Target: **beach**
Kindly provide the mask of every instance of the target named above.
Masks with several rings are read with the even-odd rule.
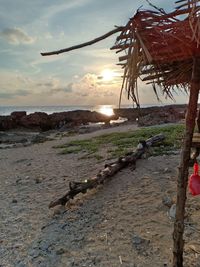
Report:
[[[0,254],[2,267],[24,267],[28,266],[39,267],[67,267],[102,266],[116,267],[120,266],[131,267],[143,267],[172,266],[172,257],[173,207],[176,200],[176,179],[180,156],[180,151],[176,151],[173,155],[151,156],[147,158],[138,160],[134,171],[130,166],[117,173],[112,179],[103,185],[84,194],[80,194],[64,207],[59,206],[53,209],[48,209],[48,205],[52,200],[62,196],[68,191],[68,182],[73,181],[80,181],[95,176],[110,160],[106,158],[106,154],[102,149],[102,156],[100,160],[94,157],[84,157],[82,153],[61,154],[57,146],[73,140],[82,140],[114,132],[122,132],[135,131],[138,127],[131,123],[94,131],[90,133],[70,135],[54,135],[52,140],[37,144],[6,149],[0,149],[0,210]],[[200,217],[199,213],[200,205],[198,197],[193,199],[188,192],[187,209],[185,223],[185,267],[199,266],[200,244],[198,240],[200,229]]]

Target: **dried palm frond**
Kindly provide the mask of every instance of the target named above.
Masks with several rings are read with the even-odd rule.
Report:
[[[194,57],[200,57],[200,1],[194,0],[180,0],[176,2],[177,6],[175,11],[168,13],[161,9],[151,10],[138,10],[136,14],[131,18],[127,24],[122,30],[116,40],[115,45],[110,49],[118,49],[118,52],[125,52],[125,56],[121,56],[118,61],[123,62],[124,74],[121,92],[125,89],[128,93],[128,97],[131,97],[136,104],[139,105],[137,79],[140,78],[144,81],[153,85],[153,89],[158,97],[155,85],[159,85],[166,96],[173,98],[173,94],[176,89],[185,91],[191,79],[192,71],[192,63]]]

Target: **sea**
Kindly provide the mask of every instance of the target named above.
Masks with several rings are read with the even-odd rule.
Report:
[[[76,105],[78,106],[0,106],[0,116],[10,115],[13,111],[26,111],[27,113],[28,114],[36,112],[44,112],[48,114],[51,114],[56,112],[60,112],[78,110],[85,110],[96,111],[102,113],[106,115],[111,115],[113,114],[113,110],[114,108],[118,108],[118,106],[112,105],[98,105],[94,106],[90,105],[84,105],[80,106]],[[122,105],[121,108],[131,108],[134,106],[132,105]],[[149,107],[154,105],[141,105],[141,107]]]

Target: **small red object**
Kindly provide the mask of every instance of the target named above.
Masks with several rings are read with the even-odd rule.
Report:
[[[197,163],[195,163],[194,166],[194,172],[189,178],[189,189],[192,195],[195,196],[200,194],[200,177],[198,173],[199,167]]]

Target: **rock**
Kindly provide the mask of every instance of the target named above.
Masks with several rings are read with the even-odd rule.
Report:
[[[130,121],[138,122],[139,125],[144,125],[148,126],[158,124],[170,122],[176,122],[180,120],[185,118],[186,105],[170,105],[166,106],[161,107],[157,106],[144,108],[140,108],[139,112],[137,108],[126,108],[114,109],[114,113],[118,116],[127,118]],[[140,112],[140,116],[139,118],[139,114]]]
[[[66,129],[76,125],[84,125],[90,123],[94,123],[103,122],[107,124],[111,121],[119,118],[115,115],[109,116],[99,113],[95,111],[83,110],[77,110],[73,111],[63,112],[58,113],[54,113],[49,115],[43,112],[37,112],[27,115],[25,111],[12,112],[10,116],[0,116],[0,130],[4,131],[18,127],[24,127],[29,129],[46,131],[52,129],[59,128],[59,129],[63,128]]]
[[[18,121],[24,116],[26,116],[26,111],[15,111],[13,112],[12,112],[10,116],[11,116],[12,119]]]
[[[163,172],[164,173],[169,173],[170,172],[169,168],[166,167]]]
[[[111,120],[118,119],[118,116],[115,115],[111,116],[107,116],[103,114],[99,113],[95,111],[83,110],[77,110],[73,111],[63,112],[58,113],[54,113],[49,115],[51,122],[54,128],[65,128],[66,130],[67,126],[71,127],[77,125],[92,123],[96,123],[101,122],[109,123],[110,121]]]
[[[31,141],[33,143],[42,143],[46,141],[51,140],[49,138],[44,135],[40,134],[39,134],[35,136],[34,135]]]
[[[193,235],[195,231],[194,228],[185,227],[184,233],[186,237],[191,237],[192,233]]]
[[[169,212],[169,216],[171,219],[175,219],[176,213],[176,204],[173,204],[170,209]]]
[[[10,116],[0,116],[0,130],[6,131],[10,129],[24,127],[30,129],[45,131],[52,129],[63,129],[65,130],[78,125],[85,125],[89,123],[94,123],[103,122],[107,125],[109,125],[110,121],[119,119],[119,117],[126,118],[131,121],[138,122],[139,125],[152,125],[170,122],[176,122],[184,118],[185,111],[186,105],[174,105],[170,106],[158,107],[140,108],[140,117],[138,120],[138,109],[115,109],[114,111],[115,115],[109,116],[100,113],[95,111],[85,110],[78,110],[65,112],[55,113],[49,115],[43,112],[37,112],[27,115],[25,111],[18,111],[12,112]]]
[[[16,267],[26,267],[26,265],[22,262],[18,262],[20,263],[17,263]]]
[[[13,198],[12,203],[17,203],[18,202],[15,198],[14,200]]]
[[[175,105],[173,106],[166,106],[162,107],[162,109],[159,107],[154,106],[156,107],[142,108],[140,110],[140,118],[138,115],[138,110],[136,109],[126,109],[114,110],[115,114],[119,115],[120,116],[128,118],[128,120],[137,122],[140,126],[149,126],[157,124],[167,123],[172,122],[176,122],[184,118],[184,114],[185,106],[183,105]]]
[[[57,251],[56,249],[56,253],[57,255],[61,255],[65,253],[65,249],[61,248],[60,247]]]
[[[57,206],[53,211],[53,216],[59,215],[64,213],[66,210],[65,206]]]
[[[132,242],[133,246],[137,249],[135,250],[140,250],[144,249],[148,244],[149,246],[150,240],[146,239],[143,238],[135,234],[132,239]]]
[[[22,180],[22,178],[19,178],[16,180],[16,184],[19,184]]]
[[[14,121],[11,116],[0,116],[0,130],[3,131],[12,129],[16,127],[15,119]]]
[[[133,244],[136,245],[140,245],[142,242],[142,238],[138,237],[140,236],[134,235],[132,239]]]
[[[38,184],[42,182],[42,178],[38,177],[35,178],[35,183]]]
[[[173,204],[173,201],[169,196],[165,195],[162,197],[162,203],[166,206],[170,208]]]
[[[30,114],[26,116],[21,117],[19,124],[24,127],[26,128],[42,130],[43,131],[48,130],[52,128],[51,122],[49,117],[50,116],[43,112],[36,112],[31,114]]]
[[[68,266],[71,267],[76,266],[75,263],[75,259],[73,258],[69,258],[68,261]]]

